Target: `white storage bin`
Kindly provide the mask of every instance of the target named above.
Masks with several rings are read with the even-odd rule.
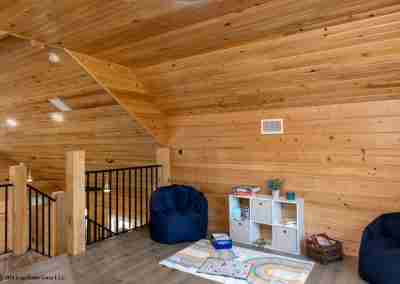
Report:
[[[284,251],[296,253],[298,249],[297,244],[298,244],[297,237],[297,233],[296,229],[287,228],[285,227],[274,226],[273,231],[273,248]]]
[[[270,200],[256,199],[253,200],[254,215],[253,220],[254,218],[254,222],[262,224],[271,225],[272,223],[272,201]]]
[[[250,237],[250,220],[231,220],[230,225],[230,237],[231,237],[233,241],[244,243],[249,243],[251,242]]]

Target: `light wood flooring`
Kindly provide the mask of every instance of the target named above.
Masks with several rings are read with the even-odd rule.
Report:
[[[164,245],[154,242],[150,239],[148,229],[144,228],[139,230],[117,236],[116,238],[97,243],[88,247],[86,254],[78,257],[66,257],[62,265],[68,267],[68,273],[72,273],[73,283],[80,283],[85,284],[89,283],[98,284],[105,283],[109,284],[114,283],[137,283],[146,284],[150,283],[163,284],[208,284],[213,282],[184,273],[163,267],[158,264],[159,261],[171,255],[189,245],[188,243],[176,245]],[[306,284],[351,284],[366,283],[359,279],[357,272],[357,259],[348,257],[342,262],[331,264],[326,266],[316,265]],[[46,265],[44,261],[41,263],[36,263],[35,266]],[[48,261],[49,263],[57,261],[57,257]]]

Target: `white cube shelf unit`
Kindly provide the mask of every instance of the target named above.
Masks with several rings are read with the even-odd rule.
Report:
[[[301,254],[301,243],[304,238],[304,200],[299,198],[294,201],[290,201],[285,199],[273,199],[271,196],[258,194],[251,196],[247,196],[229,195],[230,236],[232,240],[237,242],[255,245],[256,241],[263,240],[266,248],[297,254]]]

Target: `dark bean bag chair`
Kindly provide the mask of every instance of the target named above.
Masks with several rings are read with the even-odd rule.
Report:
[[[150,205],[150,234],[152,239],[160,243],[168,244],[172,244],[189,241],[197,241],[201,239],[206,238],[208,225],[208,203],[203,194],[192,187],[179,185],[170,185],[172,186],[161,187],[152,193]]]
[[[400,213],[391,213],[382,215],[369,224],[363,233],[360,249],[359,262],[359,271],[360,277],[371,284],[400,284]]]

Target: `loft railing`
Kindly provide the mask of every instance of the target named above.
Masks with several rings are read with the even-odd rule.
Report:
[[[95,235],[102,236],[102,238],[100,240],[102,240],[110,238],[113,236],[114,236],[114,232],[102,225],[92,220],[87,218],[87,215],[86,218],[86,227],[93,231],[91,231],[91,235]],[[99,241],[95,239],[93,240],[89,239],[88,241],[87,239],[87,244],[91,244],[97,241]]]
[[[127,232],[136,228],[141,227],[149,223],[150,216],[149,211],[149,203],[151,192],[157,188],[161,174],[162,166],[158,165],[145,166],[91,171],[86,171],[86,242],[89,244],[106,239],[118,234]]]
[[[13,185],[11,184],[0,184],[0,197],[2,201],[3,199],[4,204],[3,209],[4,207],[4,211],[1,212],[3,216],[3,222],[1,222],[1,227],[2,225],[1,231],[2,231],[4,235],[0,238],[0,254],[5,254],[11,251],[10,249],[9,240],[10,242],[9,234],[12,230],[9,230],[11,215],[9,203],[11,198],[10,193],[11,190],[13,190]]]
[[[54,222],[53,210],[55,205],[55,199],[45,193],[42,192],[36,188],[28,184],[27,186],[28,190],[29,198],[28,202],[29,222],[29,249],[37,252],[43,255],[50,257],[54,255],[54,244],[52,240],[52,222]]]

